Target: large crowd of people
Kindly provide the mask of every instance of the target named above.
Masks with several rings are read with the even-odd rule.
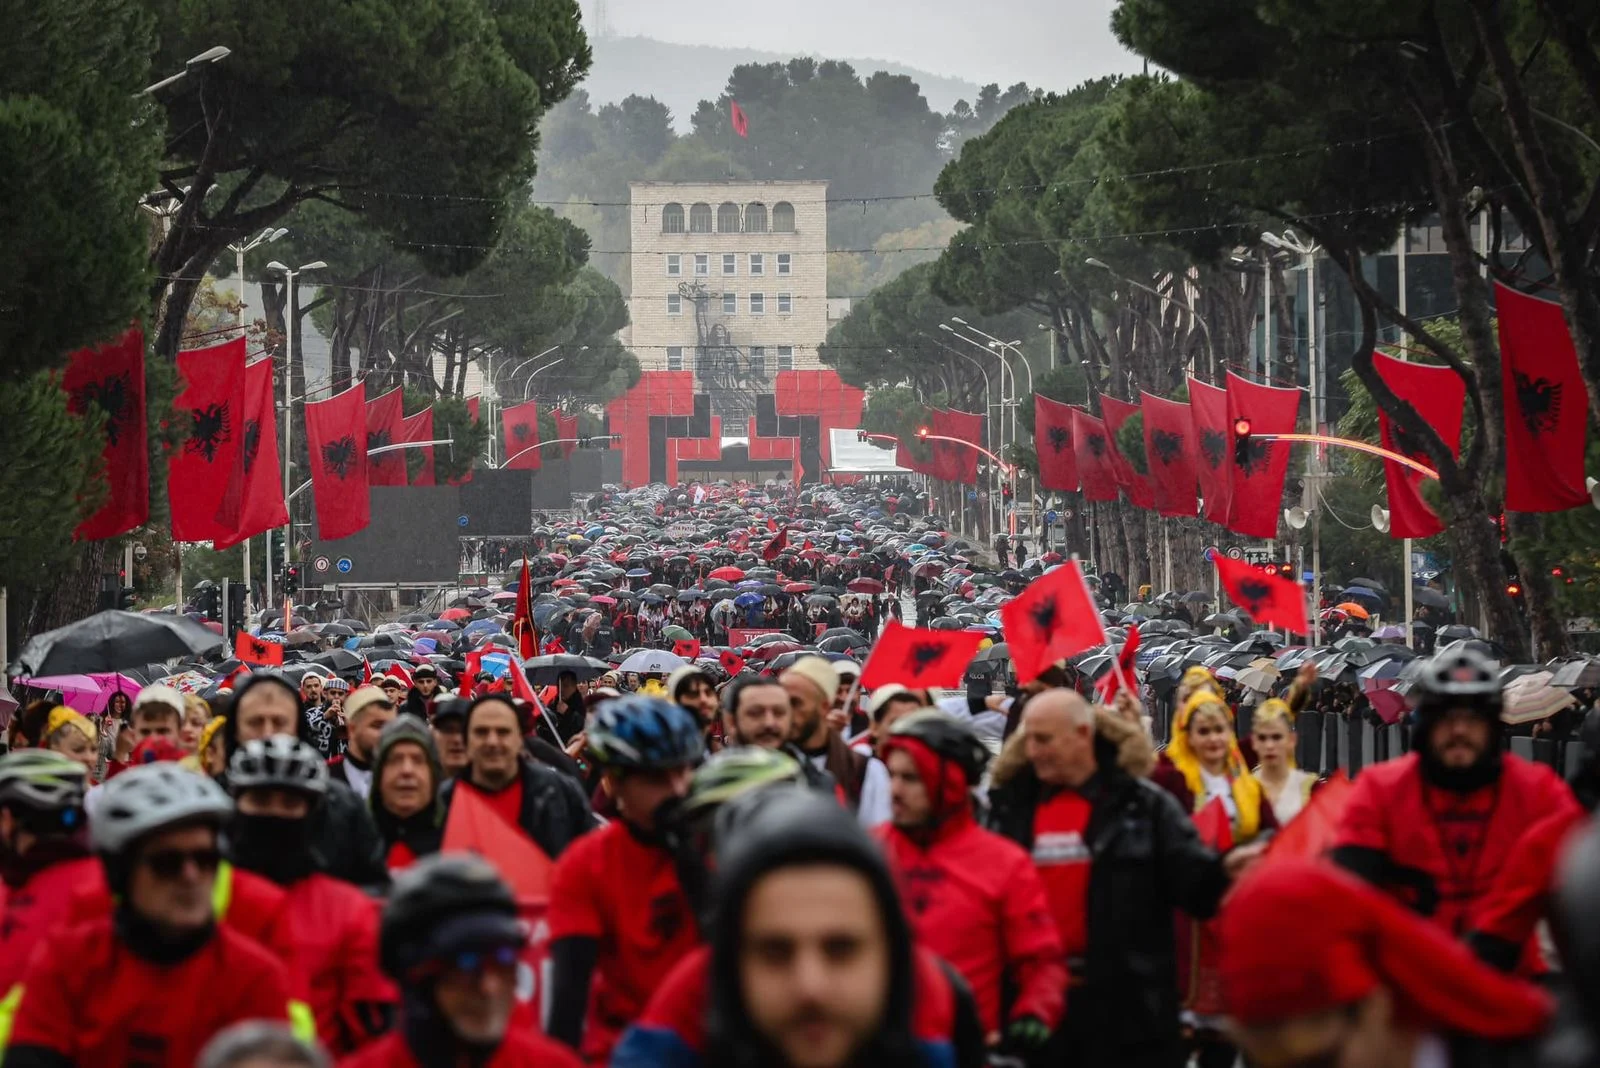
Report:
[[[1128,687],[1096,689],[1107,668],[1073,657],[1019,683],[997,612],[1060,559],[994,560],[920,516],[915,499],[865,487],[768,494],[748,485],[605,493],[567,527],[535,529],[499,589],[461,591],[447,610],[377,625],[262,614],[254,636],[285,648],[272,667],[219,658],[129,668],[110,694],[60,689],[15,715],[0,770],[0,1068],[324,1068],[611,1065],[824,1068],[1030,1066],[1337,1068],[1600,1063],[1600,932],[1588,896],[1600,882],[1600,839],[1586,825],[1600,760],[1577,761],[1579,783],[1508,750],[1499,665],[1474,645],[1447,646],[1409,672],[1403,751],[1348,778],[1298,767],[1297,722],[1334,693],[1312,662],[1279,673],[1275,693],[1253,692],[1205,650],[1161,688],[1159,658],[1145,659]],[[882,625],[900,618],[933,629],[985,632],[962,689],[861,682]],[[1247,653],[1297,663],[1281,641]]]

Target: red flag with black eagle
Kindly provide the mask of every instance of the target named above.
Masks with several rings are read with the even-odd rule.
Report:
[[[1078,474],[1074,448],[1072,409],[1070,405],[1035,394],[1035,424],[1034,439],[1039,468],[1039,487],[1051,491],[1070,492],[1078,489]]]
[[[1092,501],[1115,501],[1117,497],[1117,483],[1111,457],[1111,448],[1104,423],[1098,418],[1075,408],[1073,412],[1073,438],[1078,476],[1085,499]]]
[[[745,659],[731,649],[722,651],[718,658],[720,667],[731,677],[739,675],[745,669]]]
[[[967,485],[976,485],[979,453],[976,448],[957,442],[977,444],[982,441],[984,419],[981,415],[957,410],[935,409],[931,414],[931,429],[934,435],[956,439],[953,441],[936,441],[929,443],[934,447],[935,463],[941,473],[937,477]]]
[[[1135,685],[1135,674],[1136,660],[1141,638],[1138,625],[1130,625],[1127,636],[1117,656],[1114,668],[1096,682],[1096,689],[1104,703],[1110,703],[1122,689],[1127,688],[1137,696]]]
[[[701,654],[701,642],[696,639],[679,639],[674,642],[672,653],[688,661],[696,660]]]
[[[1524,294],[1497,283],[1496,292],[1501,359],[1506,463],[1505,507],[1511,511],[1550,513],[1589,505],[1584,469],[1588,413],[1586,386],[1561,305]]]
[[[1140,405],[1107,396],[1101,396],[1103,418],[1111,451],[1113,467],[1118,483],[1128,495],[1129,501],[1138,507],[1147,509],[1154,508],[1154,495],[1146,475],[1140,474],[1123,452],[1118,440],[1121,428],[1127,420],[1141,413]]]
[[[1420,417],[1434,429],[1452,452],[1458,454],[1463,417],[1466,383],[1452,368],[1406,362],[1380,353],[1373,353],[1376,372],[1399,398],[1410,403]],[[1400,539],[1429,537],[1443,532],[1445,526],[1420,495],[1424,475],[1394,461],[1383,460],[1390,515],[1390,537]],[[1378,414],[1381,442],[1385,448],[1399,452],[1432,466],[1432,461],[1420,444],[1396,426],[1380,408]]]
[[[433,408],[431,406],[411,415],[403,418],[401,441],[408,444],[434,440],[433,417]],[[422,456],[422,463],[415,477],[409,484],[417,486],[432,486],[436,484],[434,464],[434,447],[430,445],[413,450],[405,450],[399,453],[409,473],[409,462],[406,458],[414,451]]]
[[[748,119],[746,114],[737,102],[730,100],[730,118],[733,131],[742,138],[748,138]]]
[[[542,465],[542,450],[536,447],[540,444],[539,417],[539,401],[530,401],[502,411],[502,424],[505,461],[500,466],[513,470],[539,470]]]
[[[1227,376],[1228,425],[1231,429],[1239,420],[1248,420],[1253,436],[1240,457],[1230,437],[1229,499],[1227,528],[1238,533],[1258,538],[1275,538],[1282,509],[1283,489],[1292,450],[1291,443],[1261,440],[1259,435],[1294,433],[1300,401],[1300,390],[1254,384],[1231,372]]]
[[[368,452],[404,441],[403,391],[397,387],[367,402],[366,411],[366,448]],[[404,449],[368,457],[368,472],[371,486],[405,486],[407,473]]]
[[[528,558],[523,555],[512,626],[512,634],[518,639],[520,656],[525,659],[538,655],[538,643],[537,634],[531,611],[531,576]]]
[[[230,537],[234,531],[217,520],[239,453],[244,432],[245,340],[240,337],[215,346],[178,353],[177,364],[186,388],[173,402],[174,420],[185,438],[168,457],[168,489],[174,539],[180,541],[213,541]]]
[[[68,395],[68,409],[79,415],[94,407],[104,414],[104,446],[102,452],[107,497],[94,514],[84,519],[73,532],[76,540],[98,540],[116,537],[149,521],[149,472],[145,396],[144,337],[141,329],[133,326],[112,342],[72,353],[61,382]]]
[[[464,667],[458,679],[457,693],[461,698],[471,698],[476,682],[476,677],[482,669],[482,661],[487,650],[479,649],[467,653],[464,659]]]
[[[1229,425],[1227,391],[1199,381],[1191,377],[1188,381],[1189,409],[1193,443],[1198,447],[1192,452],[1197,459],[1195,467],[1204,504],[1203,515],[1207,521],[1221,525],[1226,523],[1228,514],[1230,454],[1232,434]]]
[[[1145,448],[1154,507],[1160,515],[1168,517],[1194,517],[1197,512],[1197,448],[1189,404],[1156,397],[1145,393],[1142,397]]]
[[[1230,559],[1222,554],[1215,554],[1214,561],[1221,585],[1231,599],[1256,623],[1306,635],[1309,631],[1306,593],[1303,587],[1295,581],[1261,571],[1250,563]]]
[[[366,445],[367,423],[364,385],[359,382],[342,394],[305,406],[305,420],[318,535],[324,542],[345,538],[367,527],[372,521]]]
[[[769,541],[762,551],[762,558],[769,562],[775,560],[778,556],[787,546],[789,527],[784,527]]]
[[[980,632],[931,630],[908,627],[890,617],[862,670],[860,686],[866,691],[891,683],[898,683],[912,689],[951,688],[959,685],[967,667],[985,636]]]
[[[281,666],[284,662],[284,647],[281,643],[267,641],[242,631],[238,631],[234,643],[234,655],[241,663],[268,666]]]
[[[273,365],[271,359],[263,359],[246,366],[240,407],[243,430],[233,472],[216,517],[218,524],[233,533],[214,540],[213,549],[223,550],[266,531],[287,526],[289,519],[283,493],[280,456],[276,434],[276,413],[273,392]]]
[[[569,458],[577,446],[576,439],[578,435],[578,418],[576,413],[569,414],[565,413],[558,407],[551,411],[555,424],[558,440],[562,440],[563,444],[559,446],[563,459]]]
[[[1019,684],[1027,684],[1058,661],[1107,642],[1103,623],[1077,562],[1070,560],[1028,586],[1024,593],[1001,607],[1002,626]]]

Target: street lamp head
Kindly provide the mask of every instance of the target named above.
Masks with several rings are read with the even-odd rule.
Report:
[[[1261,235],[1261,241],[1268,246],[1278,249],[1284,249],[1287,245],[1280,236],[1271,232],[1263,232]]]
[[[191,67],[219,61],[231,55],[231,49],[221,45],[211,47],[187,61],[186,66]]]
[[[955,333],[953,329],[949,324],[940,322],[939,328],[947,332]]]
[[[274,260],[267,265],[267,269],[286,273],[290,273],[291,268],[279,261]]]
[[[1106,263],[1094,257],[1089,257],[1083,262],[1088,266],[1109,272],[1113,269]]]
[[[307,271],[325,268],[329,265],[324,261],[319,260],[303,265],[297,270],[302,271]]]
[[[287,235],[289,229],[280,227],[273,231],[266,239],[269,242],[273,242]]]

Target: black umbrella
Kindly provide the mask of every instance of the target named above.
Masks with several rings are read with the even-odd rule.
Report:
[[[603,661],[593,658],[569,654],[554,654],[531,658],[523,662],[524,669],[531,683],[535,685],[553,685],[562,672],[571,671],[579,681],[591,680],[611,670],[611,666]]]
[[[1413,587],[1413,604],[1420,606],[1441,609],[1447,609],[1451,606],[1449,600],[1443,593],[1428,587]]]
[[[1213,602],[1215,598],[1211,595],[1200,591],[1187,592],[1177,599],[1180,603],[1197,603],[1208,604]]]
[[[31,638],[9,669],[12,674],[40,676],[110,672],[155,661],[206,653],[223,647],[223,637],[181,616],[108,610]]]
[[[351,671],[358,667],[362,664],[362,658],[347,649],[337,649],[310,658],[309,663],[326,666],[337,672]]]

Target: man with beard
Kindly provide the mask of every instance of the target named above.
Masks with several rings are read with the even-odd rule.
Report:
[[[842,800],[858,815],[863,825],[870,827],[889,821],[889,774],[880,760],[852,749],[828,722],[827,716],[839,694],[838,671],[822,656],[801,657],[781,675],[780,682],[789,696],[793,719],[790,739],[804,754],[808,763],[830,775],[839,786]]]
[[[400,709],[402,713],[412,715],[421,720],[426,721],[430,703],[438,697],[440,692],[440,681],[437,669],[431,664],[422,664],[413,671],[413,683]]]
[[[839,797],[837,786],[832,776],[811,760],[791,742],[793,714],[789,692],[774,679],[758,676],[741,676],[724,688],[722,696],[724,738],[728,747],[753,746],[783,752],[793,758],[801,767],[807,787]]]
[[[346,785],[363,801],[368,797],[372,783],[372,758],[377,740],[383,729],[396,716],[396,706],[384,690],[364,685],[352,693],[345,703],[345,718],[348,732],[347,749],[344,755],[329,762],[331,779]]]
[[[1502,751],[1500,735],[1501,686],[1495,666],[1470,649],[1435,656],[1419,679],[1414,752],[1365,769],[1355,783],[1338,832],[1333,858],[1349,870],[1389,892],[1457,937],[1468,933],[1473,913],[1491,892],[1496,873],[1505,866],[1520,836],[1533,824],[1556,813],[1577,813],[1578,805],[1570,790],[1549,768]],[[1520,948],[1524,963],[1536,962],[1537,948],[1531,940]]]
[[[467,756],[465,738],[465,726],[467,710],[471,703],[468,699],[451,695],[436,702],[429,725],[445,779],[457,777],[467,768]]]
[[[666,685],[669,698],[692,713],[709,743],[717,722],[718,708],[718,697],[710,676],[701,668],[693,664],[685,664],[674,670],[668,677]]]

